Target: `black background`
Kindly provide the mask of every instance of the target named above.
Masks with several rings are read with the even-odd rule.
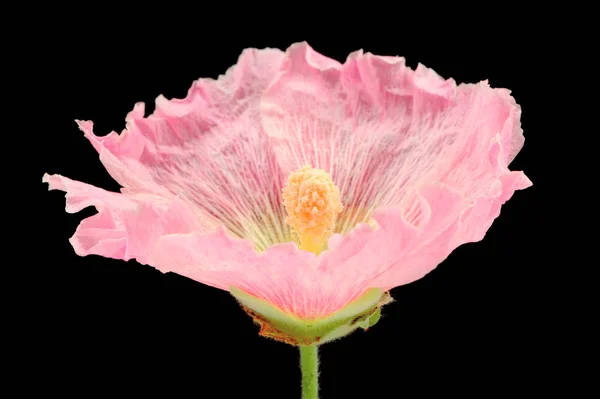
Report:
[[[285,47],[305,39],[315,50],[343,62],[349,52],[362,48],[378,55],[402,55],[413,69],[420,62],[458,83],[488,79],[492,86],[509,88],[523,110],[522,125],[527,143],[510,168],[525,171],[535,185],[518,193],[508,202],[482,242],[462,246],[423,280],[391,290],[395,302],[385,307],[383,320],[367,332],[359,332],[321,348],[321,398],[403,397],[426,396],[430,391],[485,397],[503,393],[532,394],[555,384],[543,371],[551,357],[541,326],[549,300],[540,290],[547,261],[540,254],[547,249],[545,203],[540,191],[550,182],[545,156],[547,108],[543,108],[541,65],[555,54],[550,35],[540,33],[511,13],[492,22],[487,13],[455,17],[444,25],[431,21],[409,24],[423,16],[411,13],[388,23],[356,15],[342,19],[342,26],[323,32],[317,29],[329,25],[329,17],[293,20],[286,14],[234,24],[229,14],[155,7],[153,18],[114,10],[88,9],[72,18],[53,9],[59,16],[51,18],[38,38],[35,58],[44,116],[43,151],[37,161],[39,180],[44,172],[56,173],[110,190],[119,189],[98,160],[97,153],[76,126],[74,119],[93,120],[98,135],[123,129],[125,115],[137,101],[146,102],[146,114],[152,112],[157,95],[183,98],[195,78],[216,77],[234,64],[245,47]],[[229,294],[173,274],[163,274],[147,266],[93,256],[77,257],[68,241],[80,220],[95,213],[92,207],[74,215],[64,213],[64,194],[50,191],[40,182],[38,192],[40,217],[38,237],[43,237],[40,253],[44,253],[43,278],[29,336],[37,349],[24,367],[37,378],[22,389],[88,397],[104,394],[120,396],[300,398],[298,349],[257,336],[257,328]]]

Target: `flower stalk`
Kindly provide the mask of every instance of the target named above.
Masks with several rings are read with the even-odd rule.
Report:
[[[318,359],[318,346],[314,344],[312,345],[306,345],[300,346],[300,358],[302,377],[302,399],[318,399],[318,368],[319,364]]]

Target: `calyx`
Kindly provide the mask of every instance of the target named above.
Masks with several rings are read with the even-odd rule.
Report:
[[[323,318],[308,320],[304,320],[284,312],[264,300],[251,295],[235,287],[231,287],[230,292],[237,300],[246,313],[252,317],[255,323],[260,326],[260,335],[297,346],[302,345],[322,344],[345,336],[360,328],[366,330],[374,325],[379,321],[382,306],[392,301],[389,292],[376,288],[371,288],[358,298],[343,308]]]

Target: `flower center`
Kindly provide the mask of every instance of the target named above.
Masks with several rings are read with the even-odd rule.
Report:
[[[327,240],[332,233],[335,226],[337,216],[343,209],[343,205],[340,199],[340,192],[329,174],[321,169],[315,169],[309,166],[305,166],[289,174],[287,182],[282,191],[283,202],[287,213],[286,223],[290,225],[301,249],[319,254],[325,249]]]

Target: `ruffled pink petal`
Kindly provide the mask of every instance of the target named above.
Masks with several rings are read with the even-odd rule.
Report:
[[[310,265],[317,255],[301,250],[293,243],[275,245],[260,253],[256,251],[251,241],[233,238],[223,229],[219,229],[216,233],[208,235],[199,233],[177,234],[162,237],[158,242],[153,253],[154,265],[165,273],[171,271],[226,291],[231,286],[235,286],[286,309],[286,301],[293,299],[290,294],[306,272],[310,271]]]
[[[162,235],[195,231],[205,231],[197,221],[193,213],[180,201],[148,194],[130,196],[111,192],[57,175],[44,174],[43,181],[49,184],[49,190],[60,190],[66,192],[66,212],[75,213],[89,206],[94,206],[98,213],[82,221],[70,241],[76,253],[81,256],[92,255],[100,255],[105,257],[125,260],[134,259],[143,264],[151,264],[150,254],[156,242]]]
[[[281,72],[262,97],[261,110],[265,132],[273,139],[277,159],[285,175],[307,163],[330,171],[341,190],[347,213],[341,215],[338,231],[345,232],[357,222],[364,221],[374,209],[414,202],[415,190],[424,183],[441,182],[457,189],[466,196],[466,203],[484,196],[523,145],[523,138],[519,123],[520,109],[506,90],[490,88],[486,82],[476,85],[456,85],[453,80],[445,80],[431,70],[421,65],[414,71],[405,66],[404,59],[397,57],[381,57],[359,52],[351,54],[343,65],[331,60],[326,61],[304,42],[289,47]],[[497,135],[504,156],[495,164],[487,162]],[[348,220],[357,208],[365,210],[363,220]],[[529,185],[525,178],[516,189]]]
[[[422,217],[419,226],[413,225],[402,207],[382,209],[374,213],[373,217],[378,227],[373,231],[370,226],[363,224],[353,230],[345,236],[336,235],[330,239],[329,249],[320,256],[318,269],[321,288],[328,287],[325,297],[322,292],[313,292],[322,302],[315,308],[324,313],[332,312],[362,295],[368,287],[379,287],[386,290],[392,288],[382,276],[394,266],[401,267],[415,279],[422,277],[444,260],[451,251],[450,240],[440,241],[440,237],[449,235],[456,230],[457,221],[461,211],[463,198],[457,191],[442,185],[431,185],[420,189],[417,196]]]
[[[284,54],[278,50],[245,50],[237,64],[217,80],[201,79],[194,83],[185,99],[166,100],[163,96],[157,97],[155,113],[144,118],[144,104],[137,104],[126,119],[128,127],[119,135],[113,132],[103,137],[95,136],[91,122],[78,122],[81,129],[99,152],[101,160],[111,174],[124,188],[127,193],[148,192],[167,197],[177,196],[189,206],[203,223],[209,225],[223,225],[232,235],[251,239],[260,250],[278,242],[289,241],[289,228],[282,223],[284,212],[280,197],[284,177],[280,172],[267,137],[262,131],[258,111],[259,97],[278,72]]]
[[[289,48],[277,79],[270,85],[261,101],[261,112],[265,131],[273,139],[276,157],[285,174],[307,164],[330,171],[340,188],[346,211],[340,215],[337,231],[345,233],[358,222],[365,221],[378,209],[401,207],[407,223],[421,228],[427,216],[425,210],[453,218],[446,228],[438,231],[426,240],[421,237],[417,248],[400,260],[379,259],[378,270],[384,271],[372,284],[387,288],[413,281],[431,270],[455,248],[463,243],[480,240],[499,213],[501,205],[516,191],[532,185],[523,173],[508,171],[508,165],[520,150],[524,141],[520,124],[520,108],[506,89],[491,89],[487,83],[456,85],[454,81],[443,79],[432,70],[421,65],[414,71],[405,66],[404,59],[397,57],[381,57],[359,52],[351,54],[344,65],[324,59],[305,43],[299,43]],[[437,182],[460,195],[460,212],[445,213],[446,204],[440,201],[424,208],[419,191]],[[350,240],[350,234],[340,240]]]
[[[441,186],[430,186],[419,191],[419,200],[423,215],[421,226],[416,227],[406,220],[406,216],[401,208],[383,210],[373,215],[378,227],[374,230],[370,225],[362,224],[345,236],[333,235],[329,242],[329,249],[317,257],[312,253],[299,250],[295,244],[290,243],[273,246],[261,253],[256,252],[250,241],[231,238],[223,229],[218,234],[206,235],[196,233],[168,235],[161,238],[155,247],[153,255],[154,265],[164,272],[172,271],[221,289],[228,289],[232,285],[267,301],[288,313],[304,319],[322,317],[334,312],[360,296],[370,287],[379,286],[390,288],[377,278],[392,265],[400,263],[415,279],[421,277],[432,269],[447,256],[451,249],[448,235],[456,230],[463,198],[454,190]]]

